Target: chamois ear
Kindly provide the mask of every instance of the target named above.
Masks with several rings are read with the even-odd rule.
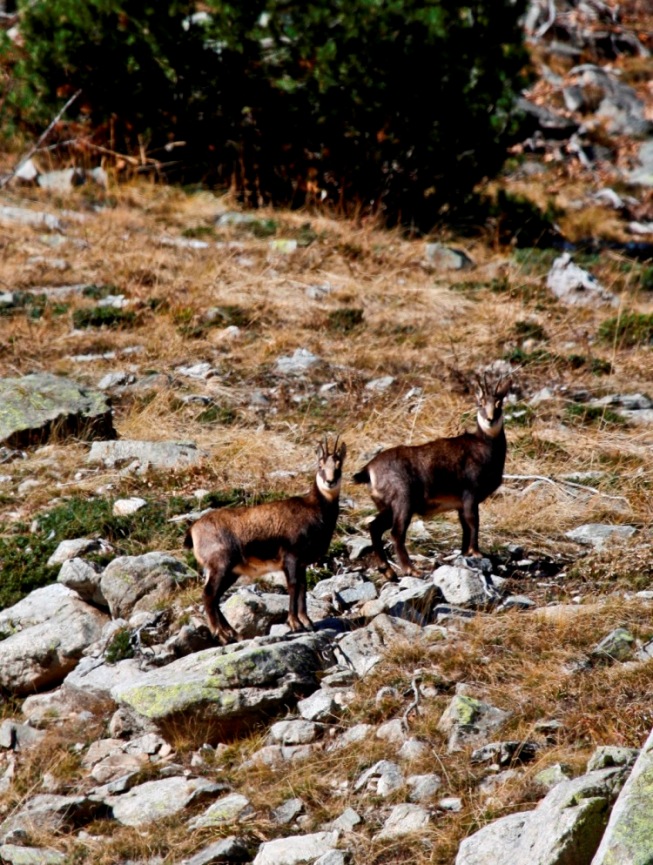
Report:
[[[337,452],[337,455],[341,464],[343,463],[347,452],[347,448],[346,443],[342,442]]]
[[[509,376],[509,378],[503,380],[499,380],[494,390],[494,394],[496,398],[503,400],[507,394],[512,386],[512,380]]]
[[[325,459],[327,454],[327,450],[325,447],[325,443],[321,441],[318,444],[316,448],[316,454],[319,460]]]

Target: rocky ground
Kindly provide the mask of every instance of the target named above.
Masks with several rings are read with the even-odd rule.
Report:
[[[651,506],[653,275],[651,28],[646,8],[589,3],[533,5],[527,24],[539,76],[528,93],[533,133],[515,148],[504,175],[486,191],[505,207],[474,237],[442,230],[423,240],[315,214],[240,211],[229,197],[135,181],[118,185],[110,174],[51,173],[41,153],[38,178],[15,178],[2,189],[0,279],[0,688],[0,861],[42,863],[389,863],[595,865],[649,861],[652,613]],[[389,583],[372,567],[367,532],[372,503],[348,478],[380,447],[450,435],[473,425],[472,375],[511,374],[515,386],[506,403],[508,457],[502,490],[481,507],[482,563],[460,559],[456,514],[412,524],[408,544],[423,575]],[[340,521],[327,559],[309,571],[309,610],[316,633],[288,636],[283,578],[238,582],[222,608],[242,640],[224,649],[213,645],[200,606],[201,582],[182,543],[189,522],[206,508],[258,502],[308,489],[315,466],[315,446],[326,433],[340,434],[348,446]],[[2,157],[8,175],[17,157]]]

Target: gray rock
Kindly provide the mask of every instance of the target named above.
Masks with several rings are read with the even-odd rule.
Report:
[[[203,813],[189,822],[189,828],[193,830],[216,827],[232,823],[240,822],[253,815],[254,811],[249,800],[244,796],[238,793],[232,793],[217,800]]]
[[[422,640],[422,630],[420,626],[404,620],[380,614],[368,626],[343,635],[337,642],[337,657],[353,669],[361,677],[365,675],[383,658],[389,647],[401,641],[418,642]]]
[[[447,565],[442,565],[434,571],[431,578],[435,586],[440,589],[447,603],[462,607],[469,606],[474,607],[486,604],[489,599],[486,582],[481,572],[463,566]]]
[[[18,224],[27,225],[41,229],[46,228],[53,231],[63,232],[63,224],[56,216],[44,212],[31,210],[14,206],[0,205],[0,222],[10,224]]]
[[[297,709],[302,718],[308,721],[317,722],[322,722],[332,720],[339,714],[337,705],[333,697],[329,692],[322,690],[318,690],[310,696],[298,702]]]
[[[96,563],[87,561],[81,558],[74,557],[67,560],[63,563],[58,575],[57,581],[77,593],[84,601],[101,606],[109,606],[100,588],[101,574],[101,569]]]
[[[101,378],[97,385],[99,390],[107,390],[129,384],[129,382],[135,378],[126,372],[113,372],[107,374]]]
[[[52,192],[62,193],[66,193],[85,182],[85,174],[83,169],[73,167],[67,169],[55,170],[43,173],[38,176],[37,181],[39,186]]]
[[[441,243],[436,242],[434,243],[427,243],[425,249],[425,262],[427,267],[439,270],[455,270],[468,269],[474,266],[473,261],[462,251],[451,248]]]
[[[423,802],[431,800],[436,794],[442,786],[442,781],[441,777],[433,773],[418,775],[412,775],[407,778],[406,782],[410,790],[409,799],[414,802]]]
[[[338,841],[338,831],[329,831],[297,836],[292,836],[262,843],[254,860],[254,865],[301,865],[301,863],[314,863],[316,859],[329,853],[334,849]]]
[[[462,800],[458,797],[446,797],[439,800],[437,807],[440,810],[453,813],[458,813],[462,811],[463,805]]]
[[[95,818],[102,809],[102,804],[84,796],[68,796],[49,794],[39,794],[29,799],[16,811],[6,818],[0,826],[0,843],[8,843],[9,837],[26,833],[32,834],[36,832],[58,831],[66,826],[70,827],[83,824]]]
[[[611,525],[595,523],[585,524],[565,533],[565,536],[574,542],[591,546],[598,551],[613,543],[627,540],[635,534],[636,528],[632,526],[624,525]]]
[[[350,561],[356,561],[360,559],[365,555],[372,551],[372,545],[369,537],[359,536],[351,536],[345,539],[345,544]]]
[[[531,762],[537,755],[539,748],[538,743],[519,741],[490,742],[473,751],[470,758],[472,763],[492,762],[502,767],[516,763]]]
[[[328,745],[327,750],[337,750],[354,744],[358,744],[367,740],[374,734],[374,726],[362,723],[354,726],[348,729],[340,736]]]
[[[606,304],[614,306],[618,305],[618,299],[615,295],[608,291],[588,272],[574,264],[569,253],[564,253],[555,260],[547,276],[547,287],[558,299],[570,305],[593,306]]]
[[[159,821],[178,813],[186,808],[191,803],[223,791],[223,785],[215,784],[204,779],[189,779],[177,776],[146,782],[136,786],[123,795],[106,797],[105,801],[111,808],[115,819],[123,825],[138,827]]]
[[[542,770],[535,775],[534,780],[543,787],[549,790],[563,781],[569,780],[572,776],[572,770],[567,764],[556,763]]]
[[[397,753],[398,758],[407,762],[414,762],[423,761],[427,757],[431,750],[427,744],[415,738],[408,738],[403,744]]]
[[[347,851],[344,851],[333,849],[316,859],[313,865],[346,865],[350,861],[350,857]]]
[[[510,716],[509,712],[497,708],[470,696],[462,694],[457,694],[452,699],[439,721],[438,728],[441,732],[449,734],[449,751],[453,752],[459,750],[467,744],[473,744],[487,737],[488,733],[501,727]]]
[[[612,746],[598,746],[589,760],[587,766],[588,772],[615,767],[630,767],[634,765],[640,753],[640,749]]]
[[[8,865],[65,865],[66,859],[66,855],[56,850],[49,848],[40,848],[26,847],[9,844],[5,844],[0,847],[0,860]]]
[[[512,865],[568,865],[589,865],[598,845],[607,822],[610,806],[623,782],[623,776],[619,769],[611,769],[590,773],[575,779],[561,782],[551,789],[535,810],[506,816],[489,824],[462,842],[456,860],[456,865],[494,865],[498,862],[508,862]]]
[[[46,728],[65,724],[69,726],[71,722],[78,720],[83,716],[91,717],[95,713],[105,712],[111,704],[106,700],[100,700],[94,694],[84,691],[78,692],[61,687],[41,694],[34,694],[27,697],[22,703],[22,712],[32,726],[38,728]]]
[[[184,721],[185,717],[201,718],[211,730],[211,737],[216,741],[225,735],[242,734],[247,725],[295,703],[298,690],[317,687],[316,672],[334,663],[331,653],[331,631],[299,635],[291,639],[270,638],[206,650],[179,659],[162,668],[145,673],[135,683],[115,686],[112,691],[115,701],[163,728]]]
[[[48,559],[47,564],[50,566],[63,563],[87,553],[111,550],[110,546],[100,539],[82,538],[61,541],[56,549]]]
[[[147,501],[139,497],[131,497],[129,498],[116,500],[113,505],[112,512],[114,516],[129,516],[134,514],[147,505]]]
[[[382,829],[375,837],[377,840],[386,839],[392,839],[423,830],[427,827],[430,821],[430,814],[426,809],[414,803],[402,803],[395,806],[386,820]]]
[[[389,389],[395,382],[395,378],[391,376],[385,376],[380,378],[372,380],[366,383],[365,390],[369,391],[375,394],[383,393]]]
[[[627,174],[627,180],[632,184],[649,187],[653,187],[653,140],[643,141],[639,148],[638,157],[640,165],[632,171]]]
[[[93,701],[92,705],[97,709],[97,704],[108,703],[112,701],[111,692],[114,687],[121,686],[127,686],[139,680],[143,674],[139,660],[134,658],[128,658],[113,664],[106,664],[101,658],[85,657],[79,663],[73,671],[67,675],[63,682],[61,700],[66,705],[72,700],[88,699]]]
[[[350,832],[352,831],[363,822],[362,817],[353,808],[349,807],[337,818],[330,824],[329,828],[345,832]]]
[[[635,638],[626,628],[617,628],[601,640],[591,651],[591,656],[599,660],[626,661],[634,655],[635,647]]]
[[[315,365],[321,362],[321,359],[307,350],[299,347],[291,356],[286,356],[278,358],[276,362],[276,371],[282,374],[299,376],[304,374]]]
[[[292,798],[287,800],[281,805],[272,811],[272,819],[278,824],[285,825],[296,819],[299,815],[303,813],[305,808],[304,803],[300,798]]]
[[[40,743],[44,737],[44,733],[26,724],[22,724],[6,718],[0,725],[0,748],[22,751]]]
[[[380,725],[376,732],[376,738],[387,741],[392,744],[403,745],[407,738],[407,733],[401,719],[397,718],[388,721]]]
[[[77,664],[84,650],[98,638],[107,619],[106,615],[83,602],[76,593],[59,583],[36,590],[17,604],[0,612],[0,631],[10,635],[0,642],[0,685],[15,694],[24,695],[59,684]]]
[[[383,604],[383,611],[391,616],[413,622],[420,625],[424,625],[429,622],[436,602],[440,597],[439,588],[432,582],[411,577],[404,577],[397,583],[386,583],[381,590],[380,600]],[[364,615],[368,608],[364,607],[362,611]]]
[[[229,836],[211,844],[189,858],[183,859],[180,865],[222,865],[222,863],[237,863],[250,861],[249,851],[245,842],[235,836]]]
[[[195,573],[186,565],[169,554],[160,552],[151,552],[138,556],[124,556],[114,559],[106,568],[101,577],[100,588],[114,618],[127,618],[135,611],[154,609],[158,604],[166,599],[175,587],[187,580],[196,579]]]
[[[20,163],[14,172],[14,178],[29,184],[34,182],[40,173],[39,170],[32,159],[26,159]]]
[[[0,444],[16,447],[45,442],[53,436],[73,435],[77,438],[90,439],[100,436],[115,437],[112,421],[112,411],[104,393],[76,383],[70,379],[48,373],[39,373],[16,378],[0,378]]]
[[[653,779],[653,733],[651,733],[643,747],[623,788],[612,810],[606,830],[591,865],[645,865],[652,861],[653,841],[653,822],[651,818]]]
[[[173,471],[182,469],[198,464],[207,454],[197,448],[194,443],[158,442],[127,440],[117,441],[97,441],[93,442],[88,458],[89,463],[101,463],[110,468],[137,461],[143,469],[149,466],[154,468]]]
[[[320,734],[321,729],[317,724],[307,720],[292,719],[279,721],[271,726],[269,734],[269,738],[272,743],[276,743],[284,745],[310,744],[318,739]]]
[[[379,796],[386,797],[404,785],[405,781],[402,771],[397,764],[387,760],[381,760],[362,773],[356,781],[354,785],[354,790],[358,792],[365,789]]]
[[[266,635],[272,625],[285,622],[288,614],[288,595],[261,592],[257,587],[248,586],[239,589],[230,596],[221,606],[223,613],[240,638],[245,639]]]

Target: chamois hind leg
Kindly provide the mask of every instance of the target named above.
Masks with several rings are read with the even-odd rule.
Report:
[[[306,566],[300,563],[295,555],[287,553],[284,559],[284,571],[286,578],[289,597],[289,609],[287,622],[292,632],[313,629],[313,624],[308,616],[306,608]]]
[[[237,641],[237,635],[220,610],[219,603],[221,596],[238,580],[238,574],[234,573],[230,566],[225,564],[224,559],[219,556],[215,556],[204,565],[205,582],[203,592],[205,610],[211,632],[216,636],[222,645]]]
[[[394,575],[384,549],[382,536],[392,525],[392,512],[390,508],[386,508],[381,510],[369,525],[370,535],[379,570],[383,573],[390,571]]]
[[[406,550],[405,541],[412,514],[407,504],[402,503],[394,509],[391,533],[394,542],[397,558],[399,561],[402,573],[405,575],[420,576],[420,572],[415,567]]]
[[[462,556],[481,557],[478,545],[479,523],[479,509],[478,504],[472,495],[465,495],[463,498],[463,506],[459,514],[461,524],[463,529],[462,548]]]

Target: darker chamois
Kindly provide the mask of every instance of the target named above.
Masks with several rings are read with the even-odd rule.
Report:
[[[462,528],[462,555],[478,557],[479,505],[501,485],[507,448],[502,415],[503,401],[511,385],[509,380],[490,385],[487,380],[478,383],[477,396],[478,409],[476,430],[455,437],[440,438],[418,446],[398,446],[381,452],[352,477],[356,483],[369,483],[371,496],[379,512],[370,525],[370,535],[380,570],[387,571],[390,567],[383,545],[382,536],[390,528],[402,574],[418,574],[405,547],[406,533],[413,514],[432,515],[450,510],[457,510]]]
[[[213,510],[196,521],[186,535],[185,546],[194,548],[194,556],[203,570],[205,581],[203,593],[204,606],[211,631],[224,644],[235,641],[238,637],[220,610],[219,600],[241,575],[258,576],[270,571],[283,570],[286,578],[289,600],[288,624],[293,632],[313,628],[306,607],[306,568],[327,553],[338,517],[342,468],[347,446],[336,439],[332,449],[326,440],[317,447],[318,467],[312,489],[308,494],[253,506]]]

